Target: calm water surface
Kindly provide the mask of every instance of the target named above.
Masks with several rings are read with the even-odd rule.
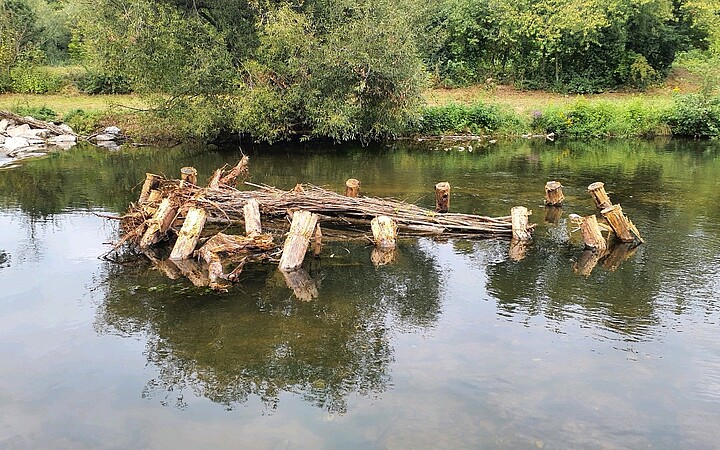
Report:
[[[506,240],[405,238],[393,264],[376,268],[370,261],[371,248],[360,242],[328,243],[319,260],[307,260],[304,269],[318,285],[319,299],[300,302],[273,266],[248,266],[239,285],[223,295],[198,288],[185,279],[171,280],[143,259],[114,264],[98,258],[118,236],[115,224],[93,213],[121,213],[137,195],[146,170],[175,176],[181,166],[194,165],[206,179],[214,168],[238,160],[239,150],[191,148],[126,150],[115,154],[84,147],[0,171],[0,448],[647,448],[720,448],[720,143],[648,142],[541,143],[525,141],[472,149],[394,146],[297,148],[249,149],[253,180],[288,189],[302,181],[340,191],[347,177],[360,178],[365,195],[392,196],[432,207],[432,185],[441,180],[452,184],[452,210],[504,216],[514,204],[534,210],[535,238],[522,260],[510,259]],[[584,188],[597,180],[604,181],[612,199],[620,203],[646,239],[646,245],[599,262],[587,278],[572,270],[583,261],[582,245],[567,218],[570,213],[586,215],[596,211]],[[567,202],[558,219],[542,206],[544,183],[552,178],[563,182]]]

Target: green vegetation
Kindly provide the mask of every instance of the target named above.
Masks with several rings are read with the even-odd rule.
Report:
[[[147,113],[130,114],[79,105],[61,109],[52,102],[42,104],[58,112],[58,119],[74,120],[79,130],[91,130],[111,117],[145,133],[209,139],[228,132],[263,141],[328,137],[337,140],[370,140],[414,133],[520,134],[531,131],[570,136],[641,136],[673,133],[691,136],[717,136],[720,68],[720,6],[716,0],[549,0],[448,0],[426,3],[409,0],[306,0],[302,2],[151,0],[85,2],[81,0],[1,0],[0,5],[0,92],[27,94],[138,94]],[[490,94],[500,85],[582,95],[616,89],[635,91],[651,89],[680,67],[694,77],[696,89],[648,103],[643,99],[597,101],[571,98],[541,103],[531,108],[508,108],[503,99],[472,98],[458,104],[428,105],[422,93],[430,86],[480,85]]]

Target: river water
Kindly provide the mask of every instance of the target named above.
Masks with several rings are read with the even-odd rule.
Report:
[[[146,171],[175,176],[181,166],[194,165],[205,180],[217,166],[238,161],[239,150],[192,147],[125,150],[114,154],[85,146],[0,170],[0,448],[604,448],[720,448],[720,142],[656,141],[536,142],[526,141],[458,148],[436,143],[420,146],[402,143],[365,148],[327,145],[267,149],[247,147],[254,181],[288,189],[302,181],[341,191],[347,177],[360,178],[364,195],[393,197],[432,207],[435,182],[451,182],[453,211],[502,216],[517,204],[533,209],[534,239],[522,258],[510,258],[507,240],[401,238],[395,262],[376,268],[370,261],[371,248],[359,241],[327,243],[319,260],[308,258],[304,269],[317,285],[318,299],[300,302],[272,265],[248,266],[240,284],[223,294],[196,287],[186,279],[171,280],[142,258],[113,263],[99,258],[119,235],[115,224],[94,214],[120,214],[137,195]],[[610,196],[636,224],[647,243],[599,262],[587,277],[573,270],[583,261],[582,245],[567,215],[596,212],[585,188],[594,181],[604,181]],[[544,183],[561,180],[567,201],[558,218],[543,206]]]

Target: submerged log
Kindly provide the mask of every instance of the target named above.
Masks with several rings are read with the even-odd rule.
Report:
[[[290,229],[285,242],[280,260],[279,267],[281,271],[291,271],[300,268],[308,248],[310,239],[314,232],[318,221],[318,216],[308,211],[301,210],[294,213]]]
[[[146,173],[146,178],[141,190],[138,202],[139,205],[142,205],[147,202],[150,195],[151,191],[156,190],[160,185],[162,177],[158,175],[150,173]]]
[[[298,299],[302,301],[310,301],[319,297],[319,294],[316,282],[312,278],[304,269],[297,269],[290,271],[281,271],[287,285]]]
[[[587,248],[595,249],[599,251],[603,251],[607,248],[607,244],[602,234],[595,215],[591,215],[584,217],[580,225],[584,243]]]
[[[390,217],[384,216],[378,216],[371,221],[371,228],[373,235],[373,240],[376,247],[384,249],[392,249],[396,247],[397,225]]]
[[[525,207],[521,206],[516,206],[511,209],[512,233],[514,239],[521,241],[527,241],[531,239],[531,228],[529,225],[528,217],[533,213]]]
[[[245,230],[247,235],[250,236],[261,234],[262,232],[260,209],[258,201],[254,199],[249,199],[243,208],[243,212],[245,224]]]
[[[164,198],[151,219],[146,222],[147,226],[139,245],[141,249],[146,249],[161,240],[172,224],[177,214],[177,207],[171,199],[172,198]]]
[[[548,181],[545,186],[545,204],[549,206],[561,206],[564,200],[564,196],[561,183],[557,181]]]
[[[604,209],[613,205],[609,198],[605,190],[603,182],[594,182],[588,186],[588,191],[591,195],[595,201],[597,208]]]
[[[182,260],[174,260],[169,262],[175,265],[185,277],[189,279],[192,283],[194,285],[198,287],[206,287],[210,285],[210,282],[206,268],[198,261],[194,259],[184,259]]]
[[[170,260],[180,260],[187,259],[194,251],[207,218],[207,213],[203,208],[191,207],[188,212],[182,227],[178,234],[177,240],[170,256]]]
[[[443,213],[448,213],[450,206],[450,184],[447,182],[440,182],[435,185],[436,212]]]
[[[641,242],[644,242],[640,236],[639,232],[633,223],[624,215],[620,204],[617,204],[602,210],[601,214],[607,219],[615,234],[622,242],[634,242],[636,239]]]
[[[188,166],[181,168],[181,179],[180,186],[181,188],[185,186],[185,183],[189,183],[193,185],[197,185],[197,171],[195,168]]]
[[[353,198],[359,197],[360,189],[360,181],[356,179],[352,178],[346,181],[345,186],[345,196]]]
[[[225,287],[219,280],[227,279],[232,281],[233,275],[235,279],[242,268],[234,270],[231,274],[226,276],[223,271],[223,266],[220,256],[234,255],[242,252],[259,251],[266,251],[275,247],[272,236],[268,234],[254,234],[251,236],[245,236],[227,235],[223,233],[217,233],[206,242],[198,251],[198,256],[202,258],[208,265],[210,287],[214,289],[222,289]]]

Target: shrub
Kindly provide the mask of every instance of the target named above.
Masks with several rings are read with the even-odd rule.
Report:
[[[490,133],[513,134],[523,129],[524,124],[520,117],[511,111],[492,104],[477,103],[468,106],[453,104],[442,106],[424,108],[422,115],[417,125],[418,133],[437,135],[452,133],[464,133],[481,134]]]
[[[19,106],[11,109],[16,113],[22,116],[30,116],[36,119],[46,121],[53,122],[58,119],[58,114],[53,110],[46,106],[38,107],[25,107]]]
[[[110,74],[95,70],[88,70],[76,77],[74,83],[80,91],[91,95],[108,94],[126,94],[132,91],[128,80],[121,75],[115,74]]]
[[[23,94],[41,94],[58,92],[65,84],[64,78],[45,67],[41,67],[33,65],[19,65],[14,67],[10,71],[10,91]]]
[[[102,114],[99,112],[87,112],[81,109],[76,109],[70,111],[63,116],[63,121],[71,127],[77,134],[89,134],[98,128],[99,122],[102,118]]]
[[[666,117],[668,123],[674,135],[700,137],[714,137],[720,135],[720,97],[714,96],[705,96],[698,94],[689,94],[685,95],[677,95],[674,99],[673,105]]]

